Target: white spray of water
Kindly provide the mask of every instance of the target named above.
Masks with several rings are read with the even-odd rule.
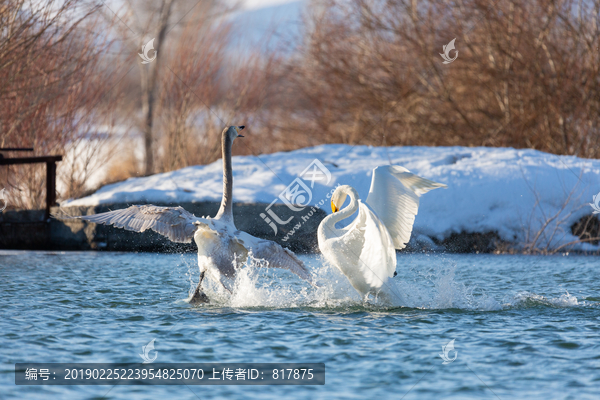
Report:
[[[313,277],[319,286],[313,287],[300,280],[293,274],[276,269],[266,268],[263,261],[250,257],[245,266],[238,269],[234,292],[231,294],[207,278],[203,283],[203,289],[211,301],[209,307],[224,307],[247,308],[263,307],[270,308],[289,308],[306,307],[320,309],[347,309],[352,308],[385,309],[404,307],[426,309],[455,309],[492,311],[506,308],[526,306],[531,303],[563,307],[582,305],[575,296],[566,293],[557,298],[550,298],[527,292],[520,292],[509,300],[505,299],[500,303],[484,291],[475,287],[470,287],[458,281],[455,275],[456,265],[441,268],[420,266],[406,269],[399,276],[388,280],[377,296],[371,295],[365,302],[346,279],[336,268],[319,261],[313,268]],[[194,290],[196,284],[190,276],[190,290]],[[187,274],[191,275],[191,266]]]
[[[395,306],[428,309],[458,309],[495,310],[501,308],[500,304],[484,292],[476,293],[476,288],[467,286],[457,281],[455,275],[456,265],[440,269],[430,268],[418,271],[413,269],[409,270],[404,279],[392,278],[383,290],[396,294],[391,298]]]
[[[352,287],[345,276],[336,269],[320,262],[312,272],[318,286],[312,287],[291,274],[280,270],[266,268],[263,262],[250,257],[244,267],[238,269],[234,291],[231,295],[220,286],[208,279],[203,280],[203,290],[211,300],[210,306],[243,308],[252,307],[285,308],[307,307],[321,309],[365,307],[370,308],[390,308],[405,307],[431,309],[456,308],[477,309],[495,309],[501,306],[497,303],[484,296],[474,297],[472,290],[455,281],[455,267],[442,271],[429,271],[413,281],[403,280],[398,277],[389,280],[378,295],[370,295],[366,302],[361,297]],[[191,293],[195,289],[197,280],[192,278],[194,267],[188,264],[188,274]]]
[[[506,302],[505,301],[504,307],[522,307],[540,305],[548,305],[556,307],[571,307],[575,306],[586,305],[586,302],[579,302],[577,298],[567,292],[558,297],[547,297],[525,291],[519,292]]]

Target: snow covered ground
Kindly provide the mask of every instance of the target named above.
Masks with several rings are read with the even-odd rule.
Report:
[[[578,239],[570,230],[571,225],[584,216],[592,214],[593,209],[590,205],[594,195],[600,191],[600,161],[566,156],[557,156],[533,150],[516,150],[511,148],[427,147],[384,147],[333,145],[322,146],[259,156],[234,156],[234,202],[282,202],[282,198],[292,199],[294,203],[316,205],[330,213],[328,194],[337,184],[349,184],[356,188],[363,199],[367,197],[373,167],[390,164],[401,165],[423,177],[447,184],[449,188],[435,190],[422,196],[413,236],[418,238],[424,235],[442,240],[453,233],[468,232],[497,232],[503,240],[518,244],[531,243],[541,230],[535,246],[556,248]],[[106,186],[91,196],[62,203],[66,206],[120,203],[220,201],[222,192],[222,165],[220,160],[207,166],[196,166],[143,178],[131,178],[126,181]],[[572,248],[582,250],[599,250],[600,246],[587,243],[579,243]],[[315,159],[320,161],[330,174],[321,173],[320,181],[312,171],[320,172],[319,163],[312,163]],[[294,190],[309,189],[302,198]],[[278,197],[287,187],[291,190],[286,195]]]

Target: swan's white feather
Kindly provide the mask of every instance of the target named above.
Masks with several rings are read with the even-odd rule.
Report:
[[[433,189],[447,186],[415,175],[403,167],[391,165],[378,167],[373,170],[372,182],[366,202],[374,211],[387,228],[391,236],[396,249],[403,249],[409,241],[415,218],[418,212],[419,202],[419,196]]]
[[[392,277],[396,269],[396,256],[392,240],[386,227],[368,207],[359,200],[359,216],[362,224],[361,229],[365,238],[364,244],[360,256],[359,268],[366,283],[373,289],[380,289],[387,279]]]

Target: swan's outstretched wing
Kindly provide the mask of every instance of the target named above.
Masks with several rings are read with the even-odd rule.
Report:
[[[370,190],[366,202],[386,226],[391,235],[395,249],[403,249],[409,241],[415,218],[418,212],[419,196],[433,189],[448,186],[419,177],[403,167],[390,165],[374,168]]]
[[[196,223],[203,221],[181,207],[162,207],[151,205],[145,205],[137,206],[135,205],[128,208],[108,212],[85,216],[71,217],[69,218],[79,218],[87,221],[101,224],[110,225],[132,231],[141,232],[151,229],[164,236],[174,242],[185,243],[190,243],[192,240],[197,227]]]
[[[272,241],[257,238],[243,231],[236,231],[234,235],[240,244],[246,248],[255,258],[267,261],[268,267],[272,267],[286,269],[292,272],[312,284],[312,276],[304,264],[294,253],[287,249]]]

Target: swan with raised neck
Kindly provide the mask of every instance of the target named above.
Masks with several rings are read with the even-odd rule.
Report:
[[[244,137],[238,133],[246,127],[244,126],[231,126],[224,129],[221,136],[222,157],[223,163],[223,193],[220,207],[214,219],[226,221],[234,225],[232,210],[232,191],[233,185],[232,162],[232,157],[231,153],[233,142],[237,137]]]

